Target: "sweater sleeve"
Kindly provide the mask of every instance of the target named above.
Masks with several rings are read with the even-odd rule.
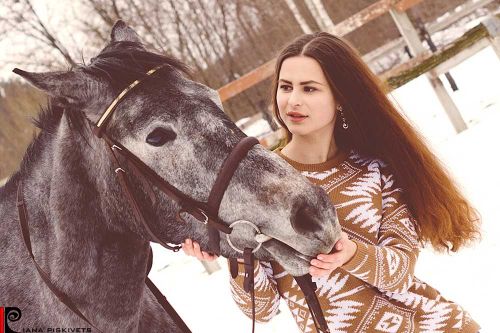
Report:
[[[342,268],[358,278],[370,284],[384,292],[402,293],[406,292],[412,283],[419,250],[418,236],[415,229],[415,221],[408,208],[403,201],[400,188],[396,187],[393,175],[381,168],[381,185],[382,215],[377,238],[377,244],[367,244],[357,240],[353,240],[357,245],[357,253]]]
[[[275,316],[278,311],[280,296],[277,289],[277,283],[273,276],[273,271],[270,263],[261,261],[255,261],[254,272],[255,309],[256,317],[256,322],[268,322],[271,318]],[[238,263],[239,272],[237,277],[234,279],[230,276],[230,286],[232,297],[240,309],[250,318],[252,318],[252,301],[249,293],[245,292],[243,287],[244,275],[244,263]]]

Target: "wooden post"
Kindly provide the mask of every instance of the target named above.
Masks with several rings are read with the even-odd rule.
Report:
[[[302,32],[308,34],[312,32],[312,30],[307,23],[304,18],[300,13],[299,9],[298,9],[294,0],[285,0],[286,3],[297,21],[302,30]]]
[[[493,49],[497,55],[500,61],[500,36],[495,38],[489,37],[488,39]]]
[[[319,27],[323,31],[329,31],[333,30],[335,25],[329,16],[321,0],[304,0],[306,6]]]
[[[440,78],[436,76],[437,77],[428,76],[429,79],[432,86],[433,87],[440,102],[444,108],[450,121],[455,129],[457,133],[459,133],[468,128],[467,127],[459,111],[451,97],[446,90]]]
[[[459,133],[468,127],[462,117],[460,112],[451,97],[448,93],[439,77],[428,74],[427,76],[438,98],[457,133]],[[406,13],[399,11],[392,7],[389,11],[398,29],[413,55],[416,56],[426,53],[427,51],[423,45],[417,32]]]
[[[500,19],[496,16],[489,16],[489,17],[482,22],[482,23],[488,31],[489,35],[488,39],[490,44],[500,60]]]
[[[417,31],[411,22],[406,12],[402,12],[395,9],[396,8],[391,8],[389,11],[400,33],[413,55],[414,56],[427,52],[421,41]]]

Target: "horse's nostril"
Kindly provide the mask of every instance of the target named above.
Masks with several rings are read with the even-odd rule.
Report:
[[[306,205],[302,205],[296,212],[292,217],[291,223],[294,230],[299,233],[307,233],[320,231],[322,229],[320,224],[317,218],[316,219],[317,214],[312,207]]]

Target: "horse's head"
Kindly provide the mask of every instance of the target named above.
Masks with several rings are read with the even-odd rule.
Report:
[[[88,128],[85,119],[95,123],[117,95],[137,78],[143,80],[119,102],[106,127],[106,135],[120,143],[156,172],[159,176],[196,201],[206,202],[223,162],[244,135],[224,113],[217,92],[188,78],[183,65],[174,59],[146,51],[133,30],[120,21],[113,27],[110,43],[87,65],[82,65],[64,72],[32,73],[14,70],[37,87],[45,91],[64,108],[66,118],[83,118],[84,129]],[[310,258],[320,252],[328,252],[339,237],[340,231],[334,208],[325,192],[310,183],[277,155],[258,145],[252,148],[240,163],[231,179],[220,204],[219,218],[227,224],[240,220],[250,221],[269,237],[255,254],[258,259],[277,260],[293,275],[307,274]],[[140,175],[133,174],[129,177],[141,208],[155,235],[166,242],[179,243],[188,237],[198,241],[206,250],[208,242],[206,226],[193,218],[185,217],[182,223],[175,217],[180,206],[152,185],[156,200],[150,200]],[[116,204],[112,207],[125,217],[120,225],[108,226],[115,230],[125,231],[149,240],[128,209],[122,208],[128,204],[117,182],[102,140],[93,136],[86,130],[95,159],[87,166],[98,187],[111,191],[106,197],[113,198]],[[230,237],[231,243],[238,248],[257,246],[254,227],[238,223]],[[221,254],[225,256],[238,256],[223,234],[221,238]],[[145,72],[160,65],[166,65],[145,80]]]

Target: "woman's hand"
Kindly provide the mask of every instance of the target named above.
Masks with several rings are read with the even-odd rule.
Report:
[[[185,254],[190,255],[188,256],[193,256],[200,260],[212,261],[218,258],[218,256],[214,254],[210,254],[204,251],[201,251],[200,246],[197,242],[193,241],[190,239],[186,239],[182,244],[182,248]]]
[[[354,255],[357,249],[356,243],[350,240],[345,232],[342,232],[340,241],[339,239],[335,245],[333,253],[329,254],[319,254],[316,259],[311,259],[311,266],[309,269],[311,276],[319,277],[324,276],[329,276],[332,271],[343,265],[349,261]]]

